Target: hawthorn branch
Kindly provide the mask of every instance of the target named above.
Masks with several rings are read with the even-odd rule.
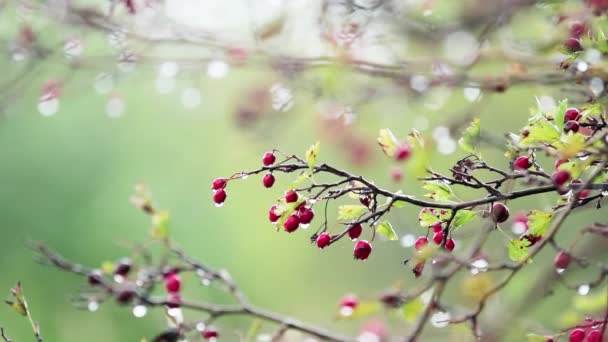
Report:
[[[4,328],[0,327],[0,337],[2,337],[3,341],[8,342],[12,342],[12,341],[6,334]]]

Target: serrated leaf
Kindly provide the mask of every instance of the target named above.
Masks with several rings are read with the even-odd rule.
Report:
[[[439,216],[437,210],[432,208],[423,208],[420,212],[418,216],[418,220],[421,227],[426,228],[427,228],[433,225],[439,221]]]
[[[475,118],[473,121],[465,131],[461,137],[458,142],[460,147],[466,152],[474,154],[478,154],[478,147],[480,140],[480,125],[479,118]]]
[[[569,133],[563,137],[560,142],[555,144],[555,145],[561,154],[563,159],[565,159],[573,157],[577,154],[585,149],[586,145],[585,138],[583,135],[575,133]]]
[[[529,124],[528,128],[529,134],[527,138],[522,140],[521,143],[522,146],[531,146],[539,143],[544,144],[553,144],[559,140],[561,136],[561,131],[554,124],[550,122],[544,117],[539,117],[541,118],[536,118]]]
[[[391,224],[387,221],[384,221],[377,225],[376,230],[377,233],[384,237],[389,241],[399,240]]]
[[[564,121],[565,113],[568,107],[568,101],[569,100],[565,99],[561,101],[560,101],[559,105],[556,110],[555,115],[554,114],[555,121],[559,130],[562,131],[564,126]]]
[[[463,209],[456,212],[456,213],[452,223],[453,228],[456,228],[464,225],[469,222],[476,216],[477,212],[470,210]]]
[[[453,192],[451,188],[448,184],[443,182],[439,181],[425,181],[422,187],[426,190],[430,192],[424,195],[428,197],[440,202],[446,202],[453,197]]]
[[[316,143],[309,147],[305,154],[305,157],[311,173],[311,175],[314,170],[314,168],[316,164],[319,152],[320,146],[320,142],[317,141]]]
[[[509,258],[513,261],[518,262],[523,260],[527,257],[529,248],[529,243],[530,242],[518,239],[510,240],[508,250]]]
[[[601,102],[597,102],[592,104],[585,106],[581,112],[581,118],[585,118],[588,116],[599,116],[603,112]]]
[[[385,155],[392,158],[394,155],[398,142],[398,141],[391,131],[386,128],[379,131],[379,136],[377,140],[381,148]]]
[[[359,218],[368,208],[362,205],[342,205],[339,207],[338,214],[338,220],[353,220]]]
[[[528,234],[535,236],[544,236],[548,229],[552,218],[554,214],[550,212],[546,212],[538,210],[533,210],[528,216]]]
[[[406,322],[414,322],[420,314],[425,308],[425,304],[420,297],[416,297],[403,305],[401,311]]]

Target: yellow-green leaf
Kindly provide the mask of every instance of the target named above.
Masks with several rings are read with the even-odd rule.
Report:
[[[452,222],[453,229],[464,225],[470,221],[475,217],[477,213],[475,211],[463,209],[456,212],[455,216]]]
[[[508,253],[511,260],[518,262],[523,260],[527,257],[529,248],[529,242],[524,240],[516,239],[512,239],[509,243]]]
[[[540,117],[531,122],[528,127],[529,134],[527,138],[522,140],[521,143],[522,146],[531,146],[539,143],[546,144],[551,144],[555,143],[559,140],[561,136],[561,132],[554,124],[550,122],[544,117]]]
[[[341,220],[351,220],[359,218],[368,208],[362,205],[342,205],[339,207],[338,214],[338,219]]]
[[[458,142],[460,147],[465,151],[469,153],[478,154],[478,147],[480,140],[480,125],[479,118],[475,118],[471,124],[467,128]]]
[[[115,266],[113,262],[109,261],[103,261],[101,265],[101,271],[105,274],[112,274],[115,268]]]
[[[433,225],[439,221],[439,215],[437,210],[432,208],[423,208],[420,212],[418,216],[418,220],[421,227],[426,228],[427,228]]]
[[[299,185],[305,181],[310,178],[310,174],[306,173],[303,173],[297,177],[290,185],[289,187],[290,189],[294,189],[298,187]]]
[[[546,212],[538,210],[533,210],[528,216],[528,234],[535,236],[544,236],[549,226],[554,213]]]
[[[560,102],[560,103],[556,110],[556,112],[554,116],[557,126],[560,131],[563,130],[565,113],[568,107],[568,101],[569,100],[565,99],[561,101]]]
[[[559,142],[555,144],[558,150],[561,154],[563,159],[565,159],[573,157],[577,154],[585,149],[586,145],[585,138],[583,135],[576,133],[569,133],[562,138]]]
[[[403,305],[401,310],[404,318],[407,322],[414,322],[420,314],[424,309],[425,305],[421,298],[418,297],[411,300]]]
[[[379,136],[377,140],[383,152],[389,157],[393,158],[398,142],[398,141],[390,130],[385,128],[379,131]]]
[[[169,218],[170,216],[168,211],[162,211],[160,212],[156,212],[152,217],[153,228],[152,229],[152,237],[158,239],[164,239],[168,237],[169,233]]]
[[[387,221],[384,221],[379,224],[378,224],[376,228],[376,232],[389,241],[398,240],[398,238],[391,224]]]
[[[319,152],[320,144],[320,142],[317,142],[314,144],[306,151],[305,156],[307,162],[311,173],[314,171],[314,168],[316,164]]]
[[[424,195],[428,197],[440,202],[446,202],[452,198],[453,194],[451,187],[447,184],[443,182],[439,181],[425,181],[422,187],[426,190],[430,192]]]

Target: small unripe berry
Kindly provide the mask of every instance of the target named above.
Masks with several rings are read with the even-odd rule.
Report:
[[[582,189],[574,187],[573,191],[579,191],[578,196],[579,199],[583,199],[588,198],[590,194],[590,190],[586,189]],[[572,179],[571,185],[575,185],[580,186],[583,184],[581,180],[577,179],[573,180]]]
[[[276,160],[276,157],[273,152],[266,152],[263,156],[262,160],[264,166],[269,166],[273,165]]]
[[[300,220],[298,216],[294,214],[291,214],[283,224],[284,230],[290,233],[298,229],[300,222]]]
[[[274,185],[275,181],[275,178],[273,174],[269,173],[265,175],[264,174],[263,181],[262,180],[264,187],[269,188],[270,188]]]
[[[227,194],[225,190],[224,189],[220,189],[216,191],[215,191],[213,195],[213,200],[217,205],[224,203],[227,197]]]
[[[519,156],[514,160],[513,165],[514,170],[520,171],[524,171],[528,169],[531,165],[531,164],[528,157],[526,156]]]
[[[565,170],[558,170],[551,175],[554,185],[558,187],[562,187],[570,180],[571,176],[569,171]]]
[[[116,300],[121,304],[127,304],[131,302],[131,301],[135,296],[135,291],[131,289],[125,289],[118,291],[116,294]]]
[[[506,221],[508,219],[509,215],[509,211],[507,207],[504,204],[500,203],[495,203],[492,208],[491,214],[494,221],[494,222],[498,223],[502,223]]]
[[[356,295],[352,294],[347,294],[341,299],[340,303],[340,307],[348,307],[353,309],[358,305],[359,301],[358,297]]]
[[[600,342],[602,341],[601,334],[600,330],[591,330],[588,334],[586,340],[586,342]]]
[[[329,245],[331,238],[330,234],[326,232],[322,232],[324,233],[319,234],[316,240],[316,243],[319,248],[322,249]]]
[[[314,213],[312,209],[305,207],[303,207],[299,209],[298,214],[300,221],[301,224],[308,224],[312,221],[314,217]]]
[[[572,330],[569,335],[569,342],[581,342],[584,340],[585,336],[585,332],[583,329],[579,328]]]
[[[555,268],[560,269],[567,269],[571,261],[571,258],[569,254],[563,251],[559,251],[556,255],[554,259],[554,264]]]
[[[115,275],[118,275],[123,277],[127,276],[130,271],[132,267],[132,263],[131,262],[128,258],[123,258],[125,259],[120,260],[115,267],[114,272]]]
[[[181,303],[181,297],[179,293],[170,293],[168,297],[166,302],[166,306],[169,308],[179,308]]]
[[[103,272],[102,274],[101,270],[93,270],[87,275],[88,283],[92,286],[93,286],[101,284],[103,277]]]
[[[285,199],[286,203],[292,203],[297,201],[298,199],[298,195],[296,191],[292,190],[289,190],[285,195]]]
[[[227,182],[226,178],[224,178],[220,177],[215,179],[212,184],[212,188],[213,190],[217,190],[225,188],[227,184]]]
[[[564,45],[568,51],[572,52],[576,52],[584,50],[583,49],[580,43],[580,40],[575,38],[568,38],[564,43]]]
[[[415,242],[415,249],[418,250],[419,250],[428,244],[428,239],[424,236],[420,236]]]
[[[361,224],[358,224],[353,226],[351,225],[348,231],[348,234],[351,239],[354,240],[360,237],[360,236],[362,232],[362,228]]]
[[[219,337],[219,333],[216,330],[212,329],[207,329],[201,333],[201,336],[206,340],[216,339]]]
[[[165,285],[167,292],[172,293],[176,293],[180,291],[181,285],[181,281],[179,275],[175,273],[171,273],[165,277]]]
[[[403,161],[409,158],[409,157],[411,153],[410,147],[407,143],[403,143],[396,147],[396,149],[394,155],[395,160],[399,161]]]
[[[435,232],[432,239],[433,239],[433,242],[438,245],[441,244],[444,238],[444,235],[442,231],[437,231],[439,232]]]
[[[576,133],[578,132],[580,127],[578,122],[573,120],[569,121],[567,121],[564,125],[564,132],[567,133],[571,132]]]
[[[369,256],[372,251],[372,247],[370,243],[368,241],[364,240],[359,240],[355,245],[353,253],[354,254],[354,258],[358,260],[366,260]]]
[[[445,248],[449,251],[453,251],[453,250],[455,247],[455,241],[452,239],[448,239],[445,244]]]
[[[275,223],[279,220],[281,216],[277,214],[275,210],[276,210],[277,206],[275,205],[274,205],[269,209],[268,216],[271,223]]]
[[[580,112],[578,109],[574,108],[568,108],[565,112],[564,118],[564,122],[573,121],[577,121],[580,117]]]
[[[371,203],[371,198],[368,196],[360,196],[359,199],[360,203],[366,207],[369,207]]]

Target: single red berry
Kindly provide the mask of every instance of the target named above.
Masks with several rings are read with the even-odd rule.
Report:
[[[117,263],[114,270],[114,274],[117,275],[124,277],[127,276],[130,271],[132,267],[132,264],[129,258],[124,258]]]
[[[583,49],[581,45],[580,40],[576,38],[568,38],[564,43],[564,45],[568,51],[572,52],[576,52],[584,50]]]
[[[372,247],[370,243],[368,241],[364,240],[360,240],[355,244],[354,251],[354,258],[358,260],[366,260],[369,256],[372,251]]]
[[[453,250],[455,247],[455,241],[452,239],[447,239],[446,243],[445,244],[445,248],[449,251],[453,251]]]
[[[434,231],[432,232],[437,232],[442,231],[442,222],[439,222],[435,223],[435,224],[431,226],[431,229]]]
[[[555,170],[558,170],[561,165],[565,163],[567,163],[570,161],[567,159],[558,159],[560,160],[556,160],[554,166]]]
[[[171,273],[165,277],[165,285],[167,292],[172,293],[176,293],[180,291],[181,285],[181,281],[179,275],[175,273]]]
[[[355,224],[357,225],[352,226],[354,225],[349,226],[348,234],[351,239],[354,240],[360,237],[360,236],[362,232],[362,228],[361,224]]]
[[[268,166],[269,166],[273,165],[276,160],[276,157],[273,152],[267,152],[263,155],[262,162],[263,160],[263,165]]]
[[[359,199],[360,203],[366,207],[369,207],[371,203],[371,198],[368,196],[363,196],[363,195],[359,197]]]
[[[217,205],[223,204],[227,197],[227,194],[225,190],[224,189],[220,189],[216,191],[215,191],[213,195],[213,200]]]
[[[577,188],[577,186],[581,186],[583,184],[581,180],[577,179],[573,180],[572,179],[571,185],[573,185],[576,187],[573,187],[573,191],[579,191],[578,196],[579,199],[583,199],[588,198],[590,194],[590,190],[586,189],[581,189]]]
[[[300,220],[298,216],[294,214],[291,214],[283,224],[284,230],[290,233],[298,229],[298,228],[300,224]]]
[[[559,251],[556,255],[554,259],[554,264],[555,268],[560,269],[567,269],[571,261],[571,258],[569,254],[563,251]]]
[[[274,205],[269,209],[268,216],[271,223],[275,223],[279,220],[281,216],[276,213],[277,206],[275,205]]]
[[[400,167],[396,167],[391,170],[391,179],[396,183],[400,182],[403,176],[403,172]]]
[[[207,340],[216,339],[219,337],[219,333],[215,330],[211,329],[207,329],[201,333],[201,336],[205,339]]]
[[[179,293],[170,293],[168,297],[166,302],[166,306],[169,308],[179,308],[181,303],[181,297]]]
[[[437,231],[439,232],[435,232],[432,239],[433,239],[433,242],[438,245],[441,244],[444,238],[444,235],[442,231]]]
[[[564,125],[564,132],[567,133],[571,132],[576,133],[578,132],[580,127],[577,121],[571,120],[569,121],[567,121]]]
[[[526,156],[519,156],[514,160],[513,165],[514,170],[520,171],[524,171],[528,169],[531,165],[531,164],[528,157]]]
[[[126,304],[130,303],[135,296],[135,292],[131,289],[125,289],[118,291],[116,294],[116,300],[121,304]]]
[[[581,342],[584,340],[585,336],[585,332],[583,329],[579,328],[572,330],[569,335],[569,342]]]
[[[264,175],[263,179],[263,183],[264,187],[269,188],[270,188],[274,185],[275,181],[275,178],[273,174],[269,173],[268,173]]]
[[[554,172],[551,177],[552,177],[553,183],[559,188],[563,187],[570,179],[571,177],[570,172],[566,170],[559,170],[555,172]]]
[[[564,122],[573,121],[577,121],[580,117],[580,112],[578,109],[574,108],[568,108],[565,112],[564,118]]]
[[[395,160],[399,161],[403,161],[409,158],[409,157],[411,153],[410,147],[407,143],[403,143],[396,147],[396,149],[394,155]]]
[[[297,201],[298,199],[298,193],[292,189],[285,194],[285,201],[288,203],[292,203]]]
[[[492,208],[491,214],[494,221],[494,222],[498,223],[502,223],[506,221],[508,219],[509,215],[509,211],[507,207],[504,204],[500,203],[495,203]]]
[[[575,21],[570,24],[569,30],[570,34],[570,37],[575,38],[580,38],[587,30],[585,23],[579,21]]]
[[[326,232],[322,232],[324,233],[319,234],[316,240],[316,243],[319,248],[322,249],[329,245],[331,238],[330,234]]]
[[[600,330],[598,330],[594,329],[589,332],[586,339],[586,342],[601,342],[602,338],[601,339],[601,334]]]
[[[428,239],[424,236],[420,236],[415,242],[415,249],[418,250],[419,250],[428,244]]]
[[[358,305],[359,301],[358,297],[356,295],[352,294],[347,294],[341,299],[340,303],[340,307],[348,307],[353,309]]]
[[[305,207],[303,207],[299,209],[298,214],[300,221],[301,224],[308,224],[312,221],[314,217],[314,213],[312,209]]]
[[[227,179],[223,178],[220,177],[215,179],[212,184],[212,188],[213,190],[217,190],[225,188],[227,184]]]
[[[103,273],[99,270],[95,269],[97,270],[93,270],[87,275],[88,283],[92,286],[93,286],[101,284],[103,277]]]

